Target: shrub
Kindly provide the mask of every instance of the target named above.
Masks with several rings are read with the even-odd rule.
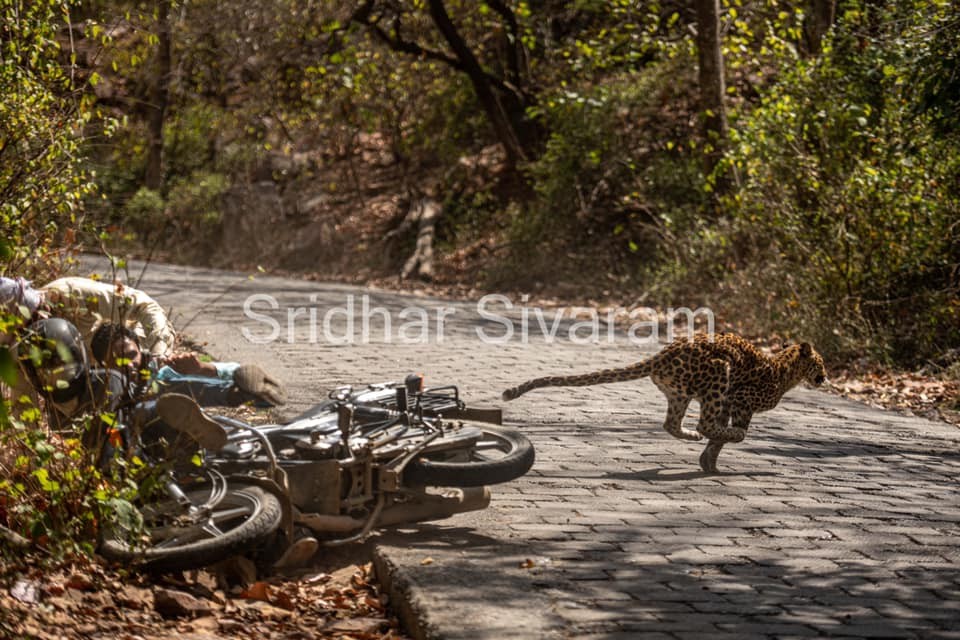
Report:
[[[228,178],[221,174],[202,171],[198,171],[185,178],[177,181],[171,186],[168,201],[171,215],[184,227],[194,229],[205,234],[220,223],[222,215],[221,204],[221,197],[229,185]]]
[[[829,355],[871,352],[876,356],[912,364],[960,342],[958,283],[955,269],[960,257],[959,200],[955,186],[960,170],[960,153],[937,135],[928,118],[912,108],[908,79],[914,60],[909,41],[864,41],[865,22],[901,29],[904,22],[850,13],[825,56],[791,64],[758,105],[733,126],[728,166],[741,183],[722,201],[726,220],[714,228],[700,230],[690,247],[701,264],[723,265],[717,276],[718,290],[736,291],[740,309],[753,309],[760,329],[781,331],[815,340]]]
[[[55,267],[55,243],[61,247],[70,244],[70,228],[76,228],[80,222],[82,200],[92,190],[92,183],[82,166],[81,135],[90,114],[90,102],[76,94],[68,68],[60,63],[61,50],[56,38],[57,30],[69,8],[67,0],[0,0],[0,135],[3,151],[0,155],[0,225],[4,271],[17,271],[19,275],[49,275]]]
[[[691,184],[703,182],[695,160],[681,142],[693,133],[662,110],[663,104],[673,102],[681,111],[689,99],[675,77],[689,71],[686,58],[679,57],[578,90],[568,87],[556,94],[544,97],[539,115],[544,121],[544,129],[551,132],[542,156],[526,168],[537,197],[512,222],[509,235],[518,248],[514,260],[549,252],[542,249],[544,241],[571,257],[570,273],[582,273],[589,263],[591,273],[604,272],[621,281],[633,280],[660,255],[661,237],[677,219],[693,216],[704,200],[703,192]],[[553,254],[542,267],[556,276],[557,262]]]
[[[166,203],[159,193],[143,186],[123,205],[123,217],[140,236],[144,241],[148,240],[152,232],[160,231],[164,226],[164,214]]]

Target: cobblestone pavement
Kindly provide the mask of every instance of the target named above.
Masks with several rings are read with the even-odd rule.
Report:
[[[775,410],[756,416],[746,441],[722,451],[719,475],[703,475],[696,462],[702,445],[675,440],[660,429],[666,402],[648,380],[589,388],[537,390],[504,406],[506,421],[527,432],[538,453],[533,471],[518,481],[495,487],[491,508],[384,538],[384,555],[389,565],[404,567],[422,635],[461,638],[541,637],[610,638],[746,638],[839,637],[960,638],[960,433],[954,427],[870,408],[821,392],[796,388]],[[399,378],[411,371],[424,372],[430,381],[459,384],[471,406],[499,406],[502,389],[544,373],[561,374],[629,363],[658,347],[630,345],[622,336],[579,345],[566,338],[569,324],[560,325],[562,338],[551,344],[534,331],[526,345],[517,336],[501,345],[483,344],[476,330],[502,337],[505,324],[479,315],[476,302],[450,302],[294,280],[152,265],[141,285],[172,310],[175,321],[222,359],[260,362],[285,380],[293,397],[289,412],[304,408],[333,385]],[[370,309],[381,307],[391,316],[393,339],[385,340],[382,313],[370,312],[368,344],[333,345],[327,338],[345,334],[349,316],[362,343],[365,292]],[[430,310],[429,344],[399,344],[396,333],[419,334],[416,312],[402,310],[416,304]],[[263,316],[244,316],[243,301],[252,299],[253,311],[277,320],[278,341],[252,344],[242,330],[262,339],[275,331]],[[322,317],[336,307],[345,309],[330,316],[332,336],[323,336]],[[442,342],[437,336],[436,309],[447,309]],[[311,308],[316,319],[317,339],[311,343]],[[254,293],[274,296],[278,309],[267,298],[249,299]],[[504,305],[491,302],[487,310],[502,314]],[[289,319],[287,308],[304,309]]]

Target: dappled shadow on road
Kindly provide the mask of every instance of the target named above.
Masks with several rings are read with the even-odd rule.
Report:
[[[732,536],[728,520],[717,524],[731,537],[721,549],[715,539],[704,545],[683,537],[670,543],[671,529],[697,528],[710,538],[700,513],[671,518],[671,526],[660,529],[642,526],[594,529],[595,541],[589,536],[560,540],[541,540],[537,534],[510,541],[457,527],[427,526],[416,535],[388,536],[377,544],[398,545],[416,556],[407,561],[414,584],[477,611],[492,603],[518,611],[537,607],[547,628],[543,635],[526,635],[507,618],[484,622],[486,631],[522,637],[549,637],[638,633],[678,634],[682,637],[861,637],[934,638],[956,629],[957,620],[947,604],[959,594],[954,563],[934,552],[920,556],[866,540],[856,545],[863,550],[829,553],[829,545],[810,545],[790,539],[778,540],[777,533],[750,526]]]
[[[651,482],[665,482],[686,481],[699,478],[710,477],[741,476],[775,476],[777,472],[769,471],[741,471],[721,471],[717,473],[707,473],[702,471],[677,471],[657,467],[640,471],[630,472],[613,472],[605,473],[602,477],[613,480],[643,480]]]
[[[899,446],[891,444],[846,441],[841,442],[811,438],[779,438],[769,446],[750,444],[750,450],[762,455],[779,456],[794,458],[835,458],[901,456],[919,456],[924,457],[933,455],[942,459],[960,460],[960,450],[947,448],[946,442],[942,447],[930,446],[924,448],[908,445]]]
[[[653,637],[876,637],[921,638],[955,637],[960,625],[952,605],[960,596],[956,537],[960,532],[960,454],[947,448],[950,441],[917,433],[847,430],[834,426],[791,434],[774,423],[723,455],[720,464],[736,471],[709,475],[698,470],[695,458],[703,445],[677,442],[652,429],[605,425],[532,424],[525,427],[540,456],[532,472],[520,480],[497,487],[488,528],[472,530],[435,524],[420,530],[422,535],[391,541],[414,555],[408,562],[415,583],[471,608],[511,602],[516,610],[537,610],[546,629],[519,637],[598,637],[649,634]],[[494,630],[510,636],[508,618]]]
[[[418,549],[444,549],[464,547],[475,548],[500,548],[503,544],[503,540],[495,535],[486,535],[481,531],[473,528],[435,523],[422,523],[415,525],[404,525],[387,528],[379,531],[371,541],[376,544],[401,545],[415,543]]]

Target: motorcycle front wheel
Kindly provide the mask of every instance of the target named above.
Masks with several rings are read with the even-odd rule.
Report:
[[[105,527],[100,548],[101,555],[110,560],[126,564],[133,563],[154,571],[182,571],[210,565],[236,554],[251,550],[263,542],[279,528],[282,518],[282,507],[278,497],[255,484],[229,483],[224,493],[212,499],[210,487],[185,488],[184,493],[193,506],[189,507],[171,498],[148,504],[140,510],[143,518],[142,540],[134,540],[138,532],[116,525]]]
[[[480,437],[472,446],[459,449],[434,451],[410,461],[404,469],[404,480],[412,484],[442,487],[475,487],[507,482],[522,476],[532,467],[535,457],[533,446],[523,434],[514,429],[475,423],[466,423],[480,432]]]

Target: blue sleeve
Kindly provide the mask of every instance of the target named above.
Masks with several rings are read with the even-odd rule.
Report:
[[[240,364],[235,362],[213,362],[216,368],[218,378],[225,381],[232,381],[235,372],[240,366]]]
[[[162,382],[169,382],[181,378],[183,375],[177,372],[169,366],[163,366],[153,375],[154,380]]]

